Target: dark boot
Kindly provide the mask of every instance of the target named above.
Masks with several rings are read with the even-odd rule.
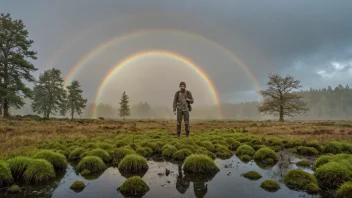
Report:
[[[190,129],[189,125],[185,125],[186,137],[189,137],[190,133]]]
[[[176,137],[180,137],[181,131],[181,125],[179,124],[177,124],[177,128]]]

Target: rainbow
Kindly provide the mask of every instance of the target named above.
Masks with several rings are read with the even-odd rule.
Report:
[[[208,87],[213,99],[214,103],[219,107],[221,116],[220,102],[220,98],[217,92],[214,84],[208,75],[198,66],[188,59],[178,54],[173,53],[173,52],[157,50],[153,50],[151,51],[144,51],[133,54],[129,56],[123,60],[119,62],[106,74],[104,78],[101,82],[96,92],[96,97],[94,103],[96,107],[100,102],[101,96],[104,91],[105,86],[109,83],[110,79],[125,67],[131,63],[145,57],[154,56],[163,56],[179,61],[183,63],[189,67],[194,71],[201,77]],[[95,117],[97,116],[97,112],[96,108],[93,108],[92,116]]]
[[[105,50],[111,46],[115,44],[120,44],[121,42],[130,40],[137,37],[149,34],[158,33],[162,33],[177,34],[187,36],[193,38],[198,39],[206,43],[214,46],[221,50],[224,53],[243,70],[252,82],[256,89],[260,91],[260,85],[254,76],[251,70],[231,51],[211,40],[198,34],[190,33],[178,30],[168,29],[155,29],[153,30],[144,30],[138,31],[120,36],[120,35],[113,38],[101,44],[89,52],[77,62],[66,76],[64,80],[64,84],[65,86],[70,83],[84,66],[88,62]]]

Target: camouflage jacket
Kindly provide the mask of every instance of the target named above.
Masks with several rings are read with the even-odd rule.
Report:
[[[183,94],[181,91],[177,91],[175,94],[173,102],[173,111],[176,111],[176,109],[182,111],[192,111],[191,103],[192,105],[194,101],[194,100],[190,91],[186,90],[185,91]],[[184,99],[188,98],[192,101],[188,102]],[[183,95],[185,97],[182,97]],[[179,97],[180,95],[181,97]]]

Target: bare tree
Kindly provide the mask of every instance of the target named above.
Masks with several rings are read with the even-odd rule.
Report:
[[[282,77],[277,74],[270,74],[268,84],[267,82],[268,89],[259,91],[263,98],[262,103],[258,107],[258,111],[262,113],[269,114],[276,116],[279,116],[279,121],[284,121],[284,116],[288,116],[291,117],[295,115],[295,114],[299,114],[307,111],[308,110],[306,102],[303,101],[301,96],[293,92],[293,91],[298,89],[302,87],[299,80],[295,80],[292,76],[288,75],[286,77]]]

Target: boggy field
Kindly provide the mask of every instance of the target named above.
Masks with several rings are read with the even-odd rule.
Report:
[[[213,197],[300,197],[352,197],[352,123],[345,121],[299,121],[282,123],[271,121],[192,121],[191,137],[174,138],[175,121],[165,120],[137,120],[124,122],[113,120],[48,120],[44,121],[25,119],[17,120],[0,120],[0,197],[97,197]]]

